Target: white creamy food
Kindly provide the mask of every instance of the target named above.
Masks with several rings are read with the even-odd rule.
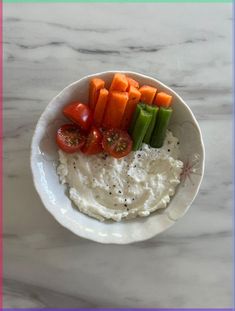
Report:
[[[165,208],[170,201],[170,197],[174,195],[176,186],[180,183],[180,175],[184,164],[178,159],[179,153],[178,139],[168,130],[165,140],[164,145],[161,149],[154,149],[143,143],[142,149],[136,152],[132,152],[124,158],[118,159],[102,154],[87,156],[80,152],[73,154],[68,154],[60,150],[59,153],[59,159],[60,163],[57,170],[61,182],[68,184],[70,198],[80,211],[102,221],[108,219],[119,221],[123,218],[129,219],[139,216],[146,216],[158,209]]]

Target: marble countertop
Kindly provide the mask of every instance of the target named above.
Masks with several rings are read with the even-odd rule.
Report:
[[[4,299],[4,307],[156,307],[160,308],[215,307],[232,307],[232,122],[232,4],[116,4],[81,4],[21,4],[4,4]],[[123,69],[137,71],[157,78],[170,86],[183,97],[196,115],[202,130],[206,151],[206,162],[205,175],[200,192],[188,213],[170,229],[149,241],[123,246],[99,244],[77,237],[59,225],[43,207],[33,187],[29,163],[29,147],[36,122],[46,105],[63,87],[87,74],[112,69]]]

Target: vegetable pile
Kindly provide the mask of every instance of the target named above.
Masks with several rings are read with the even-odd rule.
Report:
[[[68,153],[72,153],[80,151],[88,155],[96,154],[104,151],[108,154],[116,158],[120,158],[125,156],[131,152],[140,149],[143,142],[155,148],[159,148],[163,145],[167,129],[172,112],[172,96],[162,92],[157,92],[156,88],[146,85],[140,86],[138,82],[131,78],[121,73],[116,73],[109,88],[105,88],[105,81],[99,78],[95,78],[90,81],[89,90],[89,105],[78,102],[74,102],[64,107],[63,113],[72,123],[64,125],[58,129],[56,139],[59,148]]]

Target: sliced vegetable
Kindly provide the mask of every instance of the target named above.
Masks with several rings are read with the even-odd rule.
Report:
[[[166,109],[162,107],[159,110],[155,126],[151,139],[151,143],[150,141],[151,146],[155,148],[159,148],[163,145],[166,133],[167,128],[172,114],[172,109]]]
[[[152,114],[148,112],[143,109],[141,109],[137,118],[132,135],[133,143],[133,147],[131,148],[135,151],[139,149],[141,147],[144,137],[145,136],[150,123],[152,118]]]
[[[141,101],[145,103],[146,104],[147,104],[151,105],[153,102],[155,95],[157,91],[157,89],[153,87],[145,85],[143,86],[139,89],[139,90],[141,94]]]
[[[89,105],[92,110],[94,110],[98,99],[100,89],[104,88],[105,83],[102,79],[96,78],[95,78],[90,81],[89,92]]]
[[[67,105],[67,106],[64,107],[63,112],[63,113],[67,118],[75,123],[81,127],[82,129],[87,130],[89,129],[93,121],[92,113],[88,105],[78,102]]]
[[[137,105],[140,99],[141,94],[136,87],[135,87],[131,85],[128,94],[129,98],[127,103],[125,111],[123,117],[121,125],[121,128],[126,129],[129,127],[131,121]]]
[[[122,92],[127,90],[128,85],[128,81],[125,75],[121,73],[117,73],[115,74],[110,87],[109,91],[118,91]]]
[[[95,105],[94,116],[94,122],[96,125],[97,126],[101,126],[105,111],[109,93],[107,89],[104,88],[100,90],[99,95],[96,106]]]
[[[133,86],[138,89],[139,87],[139,83],[135,80],[127,76],[126,79],[127,77],[128,85],[128,92],[131,85],[132,86]]]
[[[102,139],[103,137],[101,131],[97,128],[93,126],[92,127],[86,139],[86,141],[82,148],[81,149],[82,152],[88,155],[97,154],[101,152],[102,152],[103,148],[102,147]]]
[[[171,104],[172,100],[172,96],[167,94],[164,92],[159,92],[159,94],[158,92],[154,101],[154,105],[155,104],[160,107],[163,107],[168,108]]]
[[[148,128],[145,136],[143,140],[143,142],[144,142],[149,145],[150,143],[151,138],[155,125],[159,108],[155,106],[152,106],[146,105],[146,108],[145,108],[147,112],[151,113],[152,116],[151,121]]]
[[[110,155],[116,158],[120,158],[125,156],[131,152],[132,146],[132,142],[131,138],[126,131],[118,129],[111,129],[104,132],[103,137],[102,145],[105,151]]]
[[[128,99],[128,94],[129,93],[125,92],[111,91],[113,92],[109,92],[109,97],[107,105],[103,122],[103,127],[106,128],[120,128],[121,126],[122,119],[125,111]]]
[[[140,103],[138,104],[137,105],[135,111],[132,117],[132,118],[128,131],[131,135],[132,134],[135,126],[135,124],[141,110],[141,109],[145,109],[145,105],[141,103]]]
[[[73,153],[78,151],[84,144],[86,139],[85,135],[77,125],[73,124],[65,124],[57,130],[56,139],[57,145],[58,145],[60,149],[67,153]]]

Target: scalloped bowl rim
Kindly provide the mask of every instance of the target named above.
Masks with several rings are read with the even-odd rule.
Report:
[[[51,100],[42,113],[37,122],[32,139],[30,153],[30,163],[34,186],[44,206],[49,212],[61,225],[80,237],[104,244],[128,244],[143,241],[152,238],[157,235],[161,233],[175,224],[175,222],[182,218],[189,208],[197,195],[203,178],[204,173],[205,161],[205,149],[200,128],[198,123],[192,111],[181,97],[172,89],[160,81],[152,77],[139,73],[133,71],[117,70],[108,70],[110,71],[105,71],[87,75],[76,81],[71,83],[55,96]],[[193,195],[189,204],[185,207],[184,211],[180,217],[176,219],[173,219],[173,222],[167,224],[167,225],[157,232],[150,231],[145,233],[145,235],[140,237],[140,236],[133,238],[133,236],[124,240],[120,239],[116,239],[112,236],[104,238],[98,235],[90,235],[84,231],[74,227],[71,224],[67,219],[60,214],[55,213],[48,207],[47,200],[42,193],[40,188],[40,184],[37,180],[35,171],[34,170],[34,156],[36,155],[35,150],[38,146],[37,142],[36,142],[39,129],[39,125],[41,121],[47,113],[50,108],[59,97],[67,90],[73,86],[85,80],[102,75],[110,73],[110,74],[119,73],[117,72],[131,75],[135,75],[153,82],[158,84],[164,88],[168,90],[175,95],[184,106],[192,119],[195,126],[199,134],[200,145],[202,150],[202,160],[201,176],[196,189]]]

